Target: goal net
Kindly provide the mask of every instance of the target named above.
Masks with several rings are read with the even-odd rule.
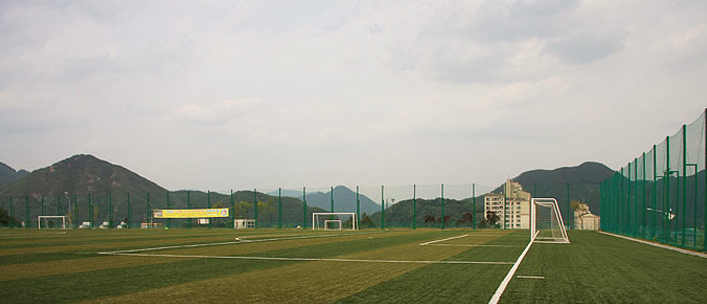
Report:
[[[531,201],[531,238],[533,242],[542,243],[569,243],[569,241],[557,201],[552,198],[533,198]]]
[[[356,213],[330,213],[327,212],[323,213],[312,213],[312,230],[356,230],[359,228],[356,226],[357,222]]]
[[[67,216],[38,216],[38,229],[66,229],[67,220]]]

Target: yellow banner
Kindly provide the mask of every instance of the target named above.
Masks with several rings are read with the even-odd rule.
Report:
[[[153,218],[201,218],[224,217],[229,217],[229,212],[228,208],[217,208],[215,209],[155,209],[153,214]]]

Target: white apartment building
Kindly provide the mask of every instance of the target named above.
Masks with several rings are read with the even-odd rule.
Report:
[[[500,224],[502,229],[529,229],[530,225],[530,193],[523,191],[522,187],[519,183],[508,180],[504,186],[502,194],[492,193],[485,195],[484,200],[484,210],[487,217],[489,212],[494,212],[501,220]]]

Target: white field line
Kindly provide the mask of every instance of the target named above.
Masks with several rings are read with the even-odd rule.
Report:
[[[292,237],[280,238],[276,238],[253,240],[249,240],[245,242],[240,238],[236,238],[236,241],[221,242],[215,243],[207,243],[183,245],[164,246],[158,247],[145,248],[125,250],[112,251],[104,252],[98,252],[98,254],[107,255],[113,255],[126,253],[130,253],[152,251],[172,249],[191,248],[198,247],[213,246],[234,244],[245,243],[264,242],[286,240],[301,239],[316,238],[340,236],[361,235],[365,234],[378,233],[382,232],[367,232],[365,233],[358,233],[336,234],[332,234],[316,235]]]
[[[489,304],[497,304],[499,301],[505,289],[513,277],[520,264],[530,248],[533,243],[533,240],[531,240],[525,249],[521,254],[513,265],[504,279],[499,286],[491,299],[490,298]]]
[[[707,254],[688,250],[664,244],[660,244],[647,241],[639,239],[629,237],[602,231],[598,231],[599,233],[607,235],[625,239],[641,243],[658,247],[678,252],[689,255],[691,255],[703,258],[707,258]]]
[[[521,279],[545,279],[545,277],[543,276],[527,276],[520,275],[516,276],[516,278]]]
[[[528,238],[527,236],[523,235],[519,235],[501,234],[478,234],[474,233],[469,235],[471,237],[486,237],[490,236],[501,237],[513,237],[524,238]]]
[[[185,258],[221,259],[257,260],[274,261],[318,261],[341,262],[381,263],[405,263],[428,264],[476,264],[499,265],[509,265],[514,264],[511,262],[471,261],[452,261],[442,260],[438,261],[412,260],[381,260],[359,259],[326,258],[313,258],[269,257],[247,256],[220,256],[198,255],[185,255],[163,254],[153,254],[125,253],[116,252],[112,253],[98,253],[100,254],[126,256],[147,257]]]
[[[521,247],[523,246],[515,245],[504,245],[484,244],[429,244],[427,245],[434,246],[439,246],[460,247]]]
[[[435,240],[419,244],[420,245],[427,245],[448,240],[456,239],[461,238],[468,236],[468,234],[464,234],[466,235],[462,235],[448,238],[437,240]]]

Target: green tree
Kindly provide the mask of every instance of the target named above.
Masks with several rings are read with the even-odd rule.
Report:
[[[0,208],[0,225],[3,226],[12,226],[17,224],[17,220],[9,215],[8,211],[1,207]]]
[[[370,218],[366,213],[362,213],[361,218],[361,224],[360,222],[361,227],[358,228],[362,229],[369,228],[374,228],[376,227],[372,220]]]

